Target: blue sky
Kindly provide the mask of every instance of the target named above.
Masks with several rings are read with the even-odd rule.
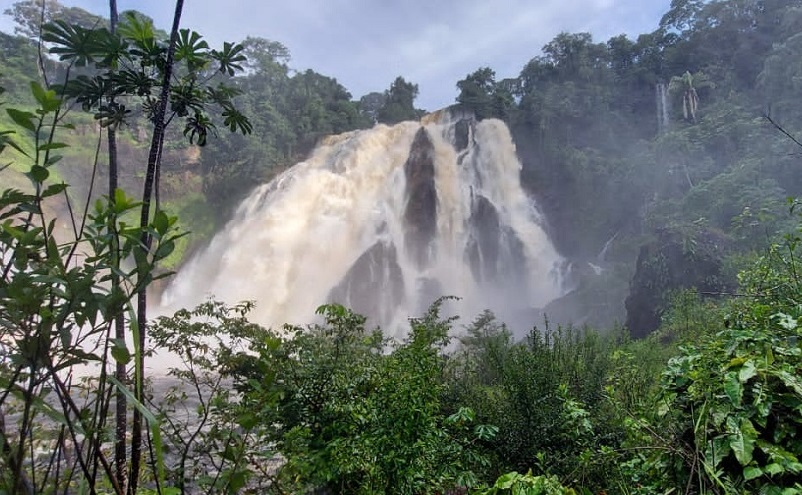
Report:
[[[291,68],[298,70],[311,69],[337,79],[357,98],[369,92],[386,90],[398,74],[419,85],[420,92],[415,105],[431,111],[451,104],[456,96],[456,82],[480,67],[488,66],[495,70],[498,79],[516,76],[528,60],[540,54],[541,48],[560,32],[590,32],[598,42],[623,33],[633,37],[655,29],[662,14],[669,9],[669,0],[279,0],[186,0],[181,24],[202,33],[214,46],[226,41],[240,41],[249,35],[279,41],[288,47],[292,55]],[[166,0],[117,0],[119,10],[137,9],[154,18],[158,26],[167,29],[170,25],[174,4]],[[64,5],[79,6],[94,13],[107,15],[108,3],[104,0],[61,0]],[[1,16],[0,30],[11,32],[13,28],[9,17]],[[0,12],[13,5],[13,0],[0,0]]]

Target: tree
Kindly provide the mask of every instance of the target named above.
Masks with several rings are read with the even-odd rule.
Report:
[[[693,74],[687,71],[681,76],[673,76],[669,84],[669,91],[675,94],[681,95],[683,117],[687,120],[695,123],[697,120],[697,113],[699,105],[699,98],[697,88],[702,88],[713,87],[714,85],[704,73],[700,72]]]
[[[105,27],[108,21],[77,7],[66,7],[57,0],[23,0],[15,3],[9,8],[5,10],[4,14],[12,17],[16,25],[14,29],[15,34],[34,40],[39,40],[42,26],[47,23],[59,20],[88,29]]]
[[[118,486],[125,486],[126,475],[125,468],[126,464],[127,404],[127,399],[123,390],[118,390],[116,399],[115,422],[115,465]],[[118,183],[118,155],[116,131],[117,123],[108,126],[107,138],[108,148],[108,165],[109,171],[108,196],[113,204],[117,195]],[[119,19],[116,0],[109,0],[109,33],[115,37]],[[122,313],[115,318],[115,338],[119,341],[125,341],[125,317]],[[125,383],[128,377],[125,362],[119,361],[116,364],[115,376],[120,383]],[[111,278],[111,286],[119,286],[120,280],[117,274],[121,259],[116,258],[112,261],[114,268]],[[117,106],[112,88],[111,94],[107,96],[106,104],[111,108]],[[114,72],[114,66],[109,69]],[[116,255],[116,249],[111,252]]]
[[[542,49],[546,59],[552,63],[559,77],[563,79],[573,78],[577,81],[590,81],[599,75],[604,73],[603,69],[607,67],[606,52],[606,46],[602,44],[595,44],[590,33],[580,33],[574,34],[560,33]]]
[[[283,77],[287,76],[288,69],[287,65],[291,59],[289,49],[279,42],[270,40],[264,38],[248,36],[242,43],[247,61],[243,65],[246,69],[246,74],[264,76],[267,84],[275,84],[277,81],[277,76]]]
[[[418,94],[418,85],[406,81],[399,75],[391,85],[388,91],[385,92],[385,102],[378,111],[378,122],[386,124],[395,124],[407,120],[417,120],[420,116],[420,112],[414,108],[414,101]]]
[[[0,491],[11,493],[40,493],[44,491],[70,491],[76,475],[91,492],[106,483],[119,495],[126,492],[100,444],[106,441],[106,413],[113,390],[128,387],[107,374],[112,360],[127,362],[131,355],[124,343],[111,338],[113,321],[130,308],[128,303],[141,286],[156,278],[155,265],[174,248],[175,237],[172,227],[175,220],[158,211],[143,229],[126,223],[122,218],[136,209],[138,204],[118,190],[113,201],[106,198],[91,208],[89,198],[81,216],[70,216],[72,239],[62,240],[46,206],[55,196],[66,195],[67,185],[54,179],[53,168],[60,157],[53,152],[68,146],[56,139],[57,133],[69,124],[64,121],[65,107],[56,93],[32,81],[31,90],[37,106],[33,112],[10,108],[8,113],[15,125],[14,131],[3,131],[0,148],[13,147],[27,166],[32,192],[5,188],[0,195],[0,337],[0,459]],[[95,365],[101,375],[83,384],[72,380],[73,366]],[[141,233],[148,232],[154,239],[154,252],[145,257],[139,255]],[[43,464],[33,446],[36,441],[51,442],[52,454]],[[6,412],[18,408],[21,413],[14,429],[6,429]],[[120,269],[115,262],[119,259],[131,257],[138,260],[135,267]],[[116,272],[121,283],[108,285],[111,272]],[[21,142],[10,141],[15,131]],[[159,449],[157,431],[154,448]]]
[[[456,84],[460,92],[456,100],[462,107],[472,111],[478,119],[491,118],[506,118],[515,104],[514,95],[520,93],[520,86],[519,79],[505,79],[496,83],[495,72],[487,67],[479,69]]]
[[[377,92],[371,92],[361,97],[359,101],[359,106],[360,112],[366,116],[370,121],[374,123],[378,122],[378,116],[381,109],[386,103],[387,96],[385,93]]]
[[[184,119],[184,134],[192,142],[205,145],[209,132],[216,130],[206,110],[214,106],[220,109],[224,125],[234,132],[251,133],[251,123],[234,107],[232,99],[237,92],[219,83],[212,85],[211,80],[217,74],[231,76],[243,68],[239,64],[245,60],[242,46],[225,42],[222,51],[212,50],[200,35],[187,29],[179,29],[183,1],[177,0],[169,44],[164,48],[157,39],[152,23],[133,12],[128,12],[118,32],[105,29],[88,29],[59,20],[46,26],[43,40],[52,44],[51,53],[76,66],[95,65],[101,72],[91,78],[85,75],[69,80],[59,88],[66,96],[82,104],[85,110],[93,110],[102,127],[114,128],[124,123],[130,111],[118,101],[124,98],[141,98],[153,128],[140,210],[140,244],[135,254],[139,262],[152,256],[153,234],[145,228],[151,221],[151,205],[155,198],[155,212],[159,215],[159,175],[166,125],[176,117]],[[147,340],[147,287],[152,280],[152,275],[143,271],[137,285],[137,322],[131,324],[138,329],[134,396],[140,403],[144,402],[143,382],[144,356]],[[133,420],[129,490],[135,492],[138,484],[142,437],[142,412],[135,408]],[[214,62],[215,71],[207,71]],[[118,456],[123,453],[118,443]]]
[[[457,102],[464,107],[474,112],[478,119],[497,116],[494,107],[494,96],[496,89],[495,72],[487,67],[479,69],[465,78],[457,83],[457,88],[461,91],[457,97]]]
[[[672,0],[669,11],[661,17],[660,27],[676,30],[680,34],[685,33],[693,28],[704,6],[704,0]]]

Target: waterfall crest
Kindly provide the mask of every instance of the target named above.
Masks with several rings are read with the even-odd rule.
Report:
[[[162,296],[163,309],[193,306],[211,295],[228,302],[256,300],[252,320],[275,328],[285,323],[301,324],[313,321],[315,308],[327,302],[339,302],[369,317],[371,323],[381,325],[389,335],[398,336],[408,317],[419,315],[439,295],[455,295],[462,299],[448,309],[469,319],[488,308],[503,318],[544,305],[562,294],[559,273],[562,261],[544,231],[536,206],[520,185],[520,166],[510,134],[502,121],[453,118],[446,112],[418,123],[408,122],[330,137],[319,144],[310,157],[267,184],[258,187],[239,206],[233,218],[205,249],[184,266]]]

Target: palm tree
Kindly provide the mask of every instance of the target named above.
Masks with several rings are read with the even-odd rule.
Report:
[[[692,75],[688,70],[681,76],[675,76],[671,78],[669,85],[669,91],[673,94],[682,94],[682,100],[683,118],[692,122],[696,122],[696,117],[699,105],[699,97],[697,92],[697,88],[714,87],[714,84],[709,79],[707,75],[701,72],[697,72]]]

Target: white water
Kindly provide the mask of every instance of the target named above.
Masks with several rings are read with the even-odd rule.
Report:
[[[177,275],[162,297],[162,311],[194,306],[211,295],[230,303],[246,300],[256,300],[256,308],[250,316],[253,321],[276,328],[285,323],[301,324],[313,321],[316,307],[330,301],[330,295],[359,257],[378,242],[394,246],[403,280],[403,298],[387,297],[389,281],[370,288],[378,294],[376,305],[390,306],[372,311],[388,334],[399,336],[408,317],[420,315],[433,299],[432,291],[421,288],[434,280],[440,294],[462,297],[459,304],[447,308],[469,319],[488,307],[502,316],[541,306],[562,294],[558,274],[561,260],[542,228],[535,206],[520,187],[520,166],[509,131],[501,121],[487,120],[472,125],[472,144],[459,153],[453,144],[454,126],[448,122],[423,123],[434,146],[437,201],[437,233],[429,247],[430,261],[422,267],[412,261],[405,244],[406,178],[404,168],[414,136],[423,124],[408,122],[330,137],[317,147],[311,156],[268,184],[259,186],[239,207],[233,219],[214,238],[208,247],[189,262]],[[471,226],[472,205],[479,194],[495,206],[504,235],[521,240],[523,259],[516,264],[501,242],[498,264],[507,264],[507,277],[500,271],[496,282],[477,282],[467,260],[466,249],[475,233]]]
[[[661,134],[667,130],[669,125],[668,100],[668,94],[666,84],[658,81],[655,88],[656,92],[656,107],[658,123],[658,134]]]

